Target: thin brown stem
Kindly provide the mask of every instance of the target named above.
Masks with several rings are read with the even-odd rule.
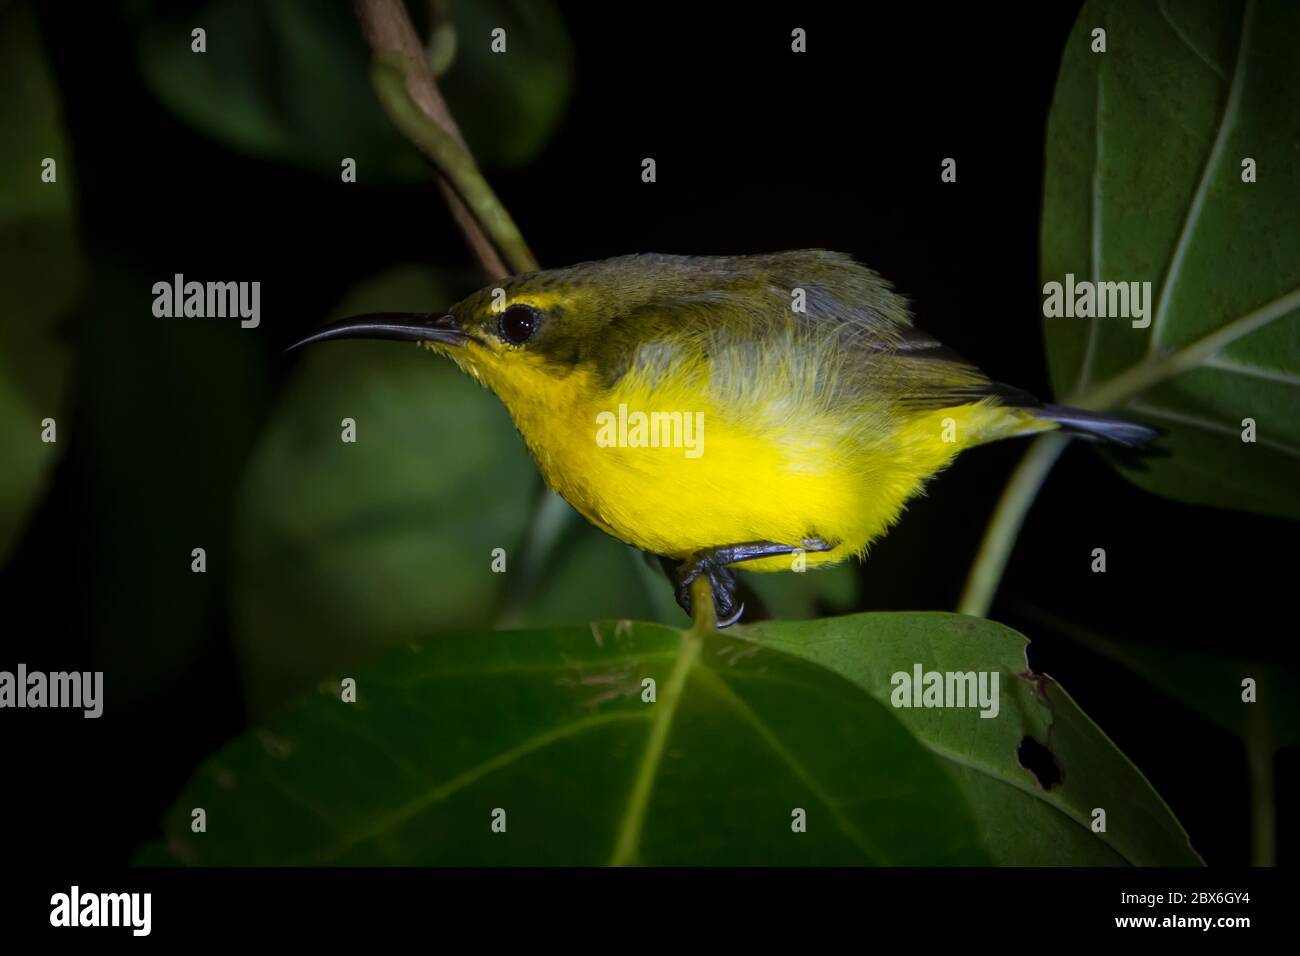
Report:
[[[448,131],[429,118],[408,95],[405,80],[406,61],[389,54],[378,54],[375,59],[373,83],[390,119],[404,134],[427,155],[444,175],[460,201],[502,254],[508,266],[516,273],[535,271],[537,264],[514,222],[486,181],[468,151],[453,138]]]
[[[432,72],[409,16],[401,0],[355,0],[354,6],[364,34],[376,57],[389,56],[401,61],[407,95],[425,116],[444,131],[468,155],[464,140],[438,89]],[[438,185],[468,245],[489,278],[494,281],[506,277],[510,273],[484,227],[457,193],[445,169],[438,168]]]

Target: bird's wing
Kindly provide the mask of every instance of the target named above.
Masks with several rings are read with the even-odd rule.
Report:
[[[950,407],[991,398],[1006,405],[1037,405],[1031,395],[990,380],[979,368],[913,324],[908,301],[884,278],[840,252],[805,250],[719,261],[717,282],[697,281],[676,297],[655,303],[660,334],[634,341],[616,367],[666,375],[698,356],[706,356],[713,389],[733,401],[744,401],[763,388],[793,389],[823,405],[851,402],[884,402],[916,410]]]
[[[780,347],[792,326],[796,331],[796,344],[808,359],[835,373],[821,378],[838,393],[837,400],[859,398],[866,401],[888,401],[916,410],[950,407],[991,398],[1006,405],[1032,405],[1038,402],[1025,392],[991,381],[979,368],[913,324],[909,303],[883,277],[844,254],[815,249],[747,258],[772,292],[772,300],[783,306],[764,316],[753,317],[744,332],[763,342]],[[794,310],[795,290],[801,290],[802,313]]]
[[[755,398],[756,389],[788,389],[828,406],[853,401],[887,403],[909,409],[943,408],[991,398],[1011,404],[1035,403],[1030,396],[990,381],[978,368],[914,325],[907,300],[884,278],[846,255],[822,250],[802,250],[768,255],[678,260],[678,268],[690,270],[690,277],[679,290],[625,313],[601,346],[610,384],[630,372],[650,381],[685,374],[707,376],[712,390],[729,401],[744,402]]]

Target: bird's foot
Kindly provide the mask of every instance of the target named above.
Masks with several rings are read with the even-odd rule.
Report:
[[[737,599],[737,584],[734,574],[723,564],[716,563],[710,556],[682,563],[676,568],[673,576],[677,603],[694,619],[692,585],[700,576],[705,576],[709,581],[717,627],[724,628],[731,625],[743,614],[744,604]]]
[[[832,546],[818,539],[807,539],[800,545],[788,545],[771,542],[754,542],[719,547],[698,552],[671,568],[670,576],[675,586],[675,593],[678,604],[693,618],[692,585],[701,575],[708,578],[713,601],[717,628],[722,629],[734,624],[743,614],[744,604],[737,599],[737,583],[730,565],[761,558],[793,554],[803,551],[823,552],[831,550]]]

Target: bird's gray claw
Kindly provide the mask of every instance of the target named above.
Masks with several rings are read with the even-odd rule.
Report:
[[[734,612],[725,619],[719,618],[715,626],[719,629],[726,628],[737,622],[741,617],[745,609],[745,605],[742,601],[736,608]]]

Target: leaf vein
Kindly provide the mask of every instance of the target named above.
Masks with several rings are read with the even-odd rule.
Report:
[[[1279,370],[1217,357],[1212,357],[1204,362],[1205,366],[1213,369],[1295,386],[1300,386],[1300,376]]]
[[[763,741],[828,810],[839,829],[865,853],[875,861],[888,862],[889,857],[876,846],[844,816],[835,800],[823,789],[779,739],[776,734],[732,689],[722,678],[712,671],[706,669],[702,672],[717,696],[735,710],[755,731]]]
[[[462,789],[532,753],[574,735],[601,725],[622,720],[646,720],[644,713],[633,711],[619,711],[585,718],[554,728],[483,761],[405,804],[366,827],[350,834],[315,856],[315,862],[325,862],[335,859],[354,846],[391,830],[425,810],[447,799]]]
[[[1092,183],[1091,230],[1091,269],[1094,288],[1098,288],[1101,276],[1102,232],[1102,158],[1104,146],[1103,121],[1104,98],[1103,75],[1104,58],[1097,68],[1097,91],[1095,99],[1094,136],[1095,148]],[[1095,315],[1090,317],[1084,354],[1076,391],[1082,391],[1088,382],[1094,362],[1100,320]]]
[[[684,633],[677,657],[654,714],[650,732],[628,796],[628,801],[616,833],[610,865],[619,866],[634,862],[639,848],[640,835],[653,789],[655,776],[664,751],[678,705],[684,693],[687,679],[699,656],[702,640],[693,628]]]
[[[1198,48],[1194,45],[1184,31],[1180,28],[1167,11],[1165,0],[1159,0],[1158,7],[1160,13],[1172,30],[1188,49],[1220,78],[1226,82],[1226,77],[1220,66],[1211,60]]]
[[[1202,428],[1209,431],[1236,436],[1240,436],[1240,430],[1236,427],[1199,416],[1158,407],[1137,401],[1129,403],[1128,408],[1134,411],[1178,423]],[[1300,458],[1300,449],[1279,441],[1256,435],[1256,442],[1293,457]]]
[[[1149,340],[1148,351],[1151,355],[1158,350],[1172,294],[1180,276],[1185,255],[1200,216],[1211,181],[1227,142],[1228,136],[1235,122],[1241,96],[1247,59],[1247,53],[1254,16],[1254,0],[1248,0],[1244,10],[1236,65],[1212,146],[1187,212],[1161,287]]]

